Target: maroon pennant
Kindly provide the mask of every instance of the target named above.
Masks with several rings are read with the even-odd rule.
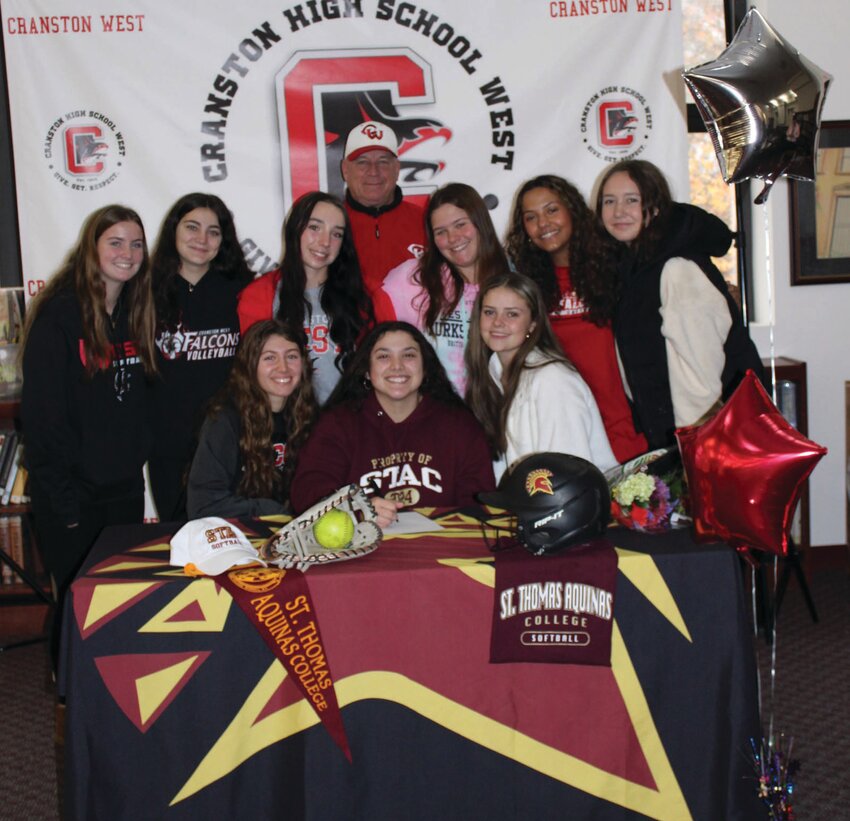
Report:
[[[350,762],[351,754],[340,711],[332,677],[310,592],[304,573],[298,570],[284,570],[253,565],[234,568],[213,578],[227,590],[249,619],[313,708],[329,733]]]
[[[534,556],[522,549],[496,553],[495,565],[496,569],[490,662],[532,662],[567,663],[602,666],[611,666],[611,637],[617,570],[617,555],[612,545],[604,540],[596,540],[555,555]]]

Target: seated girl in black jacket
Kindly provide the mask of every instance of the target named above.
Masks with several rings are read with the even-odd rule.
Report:
[[[188,480],[187,510],[190,520],[204,516],[249,517],[288,512],[289,484],[298,453],[315,419],[317,408],[311,381],[311,370],[302,329],[292,330],[277,319],[256,322],[243,336],[229,377],[204,423]]]

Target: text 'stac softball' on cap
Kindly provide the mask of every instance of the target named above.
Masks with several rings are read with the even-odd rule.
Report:
[[[374,121],[368,121],[357,126],[349,132],[346,142],[344,156],[346,160],[352,160],[369,151],[376,150],[384,150],[398,157],[398,143],[397,138],[393,130],[384,124]]]
[[[206,575],[214,576],[224,572],[232,567],[252,563],[267,564],[259,558],[258,552],[238,528],[226,520],[216,517],[208,517],[188,522],[175,534],[171,541],[170,564],[184,567],[191,564]]]

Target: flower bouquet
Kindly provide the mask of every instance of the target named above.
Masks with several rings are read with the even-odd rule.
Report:
[[[684,487],[682,466],[676,449],[666,449],[639,457],[608,476],[611,493],[611,512],[614,519],[625,527],[644,532],[661,532],[688,522],[685,512],[683,494]]]

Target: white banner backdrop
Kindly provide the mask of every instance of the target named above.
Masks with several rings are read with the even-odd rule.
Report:
[[[2,9],[25,289],[30,297],[59,266],[91,210],[115,201],[138,209],[152,245],[167,208],[182,194],[199,189],[219,195],[232,210],[248,261],[255,271],[271,269],[281,253],[281,224],[292,199],[315,187],[342,193],[339,163],[346,132],[364,118],[391,123],[402,140],[402,185],[407,196],[421,196],[449,181],[469,182],[486,198],[500,234],[505,227],[514,191],[528,177],[545,172],[566,176],[588,196],[606,163],[629,157],[647,158],[666,170],[677,196],[687,198],[687,150],[681,70],[681,5],[673,0],[502,0],[458,2],[427,0],[427,5],[396,0],[311,0],[289,4],[258,0],[236,3],[74,0],[3,0]]]

